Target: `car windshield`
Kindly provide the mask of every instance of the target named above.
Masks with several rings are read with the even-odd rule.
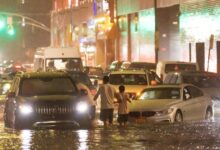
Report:
[[[91,81],[89,77],[86,73],[70,73],[73,80],[77,82],[83,83],[84,84],[90,88],[94,87],[93,86]]]
[[[141,93],[141,95],[139,97],[140,100],[153,100],[168,99],[180,99],[180,88],[150,88],[152,89],[147,89]]]
[[[131,63],[129,67],[127,68],[130,69],[145,69],[152,70],[156,69],[156,65],[155,64],[145,63]]]
[[[102,76],[103,74],[103,70],[100,68],[88,68],[88,73],[89,75],[93,75]]]
[[[196,71],[196,65],[194,64],[166,64],[165,68],[165,72],[168,73],[168,72],[181,71]]]
[[[74,94],[77,90],[70,78],[66,78],[62,77],[63,78],[43,77],[45,78],[32,78],[24,79],[21,85],[21,88],[20,95],[24,96],[28,96],[45,95],[59,95],[66,94],[70,95]]]
[[[148,82],[147,81],[146,75],[144,74],[112,74],[111,73],[109,82],[114,85],[118,85],[122,84],[127,85],[147,85]]]
[[[81,59],[79,58],[52,58],[50,59],[46,59],[46,66],[47,70],[69,70],[80,71],[82,70]]]

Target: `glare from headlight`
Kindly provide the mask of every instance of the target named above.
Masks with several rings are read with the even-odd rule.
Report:
[[[77,112],[82,113],[84,113],[88,111],[88,104],[85,102],[79,102],[76,106],[76,108]]]
[[[33,108],[29,105],[21,105],[20,107],[19,105],[20,112],[25,115],[29,114],[33,112]]]
[[[171,108],[161,111],[156,112],[157,117],[158,116],[171,114],[173,112],[174,108]]]

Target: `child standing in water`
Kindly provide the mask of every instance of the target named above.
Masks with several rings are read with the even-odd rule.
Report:
[[[128,102],[131,102],[130,98],[129,100],[129,95],[125,93],[125,87],[122,85],[120,85],[119,88],[119,94],[117,95],[117,99],[118,101],[117,102],[119,103],[118,110],[118,117],[117,121],[119,122],[119,126],[125,126],[128,120],[128,112],[129,114],[128,106]]]

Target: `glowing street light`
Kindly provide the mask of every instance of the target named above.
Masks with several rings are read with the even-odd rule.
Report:
[[[0,30],[3,30],[4,29],[6,25],[5,18],[4,18],[0,16]]]
[[[15,31],[13,27],[14,26],[9,26],[8,29],[7,33],[11,36],[15,35]]]

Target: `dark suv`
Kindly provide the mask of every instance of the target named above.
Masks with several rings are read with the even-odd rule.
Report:
[[[168,73],[166,77],[165,76],[164,84],[175,84],[188,83],[193,84],[201,88],[204,92],[208,94],[214,99],[220,99],[220,92],[219,94],[220,86],[220,74],[210,72],[192,71],[190,72],[172,72]]]
[[[92,107],[88,99],[87,92],[86,90],[79,90],[76,85],[76,84],[68,74],[63,72],[38,72],[34,73],[29,73],[17,74],[14,79],[9,93],[7,97],[6,102],[4,113],[4,118],[5,126],[7,127],[19,129],[27,128],[40,127],[52,128],[55,127],[67,127],[86,128],[91,127],[92,123],[94,114],[91,114],[91,109]]]

